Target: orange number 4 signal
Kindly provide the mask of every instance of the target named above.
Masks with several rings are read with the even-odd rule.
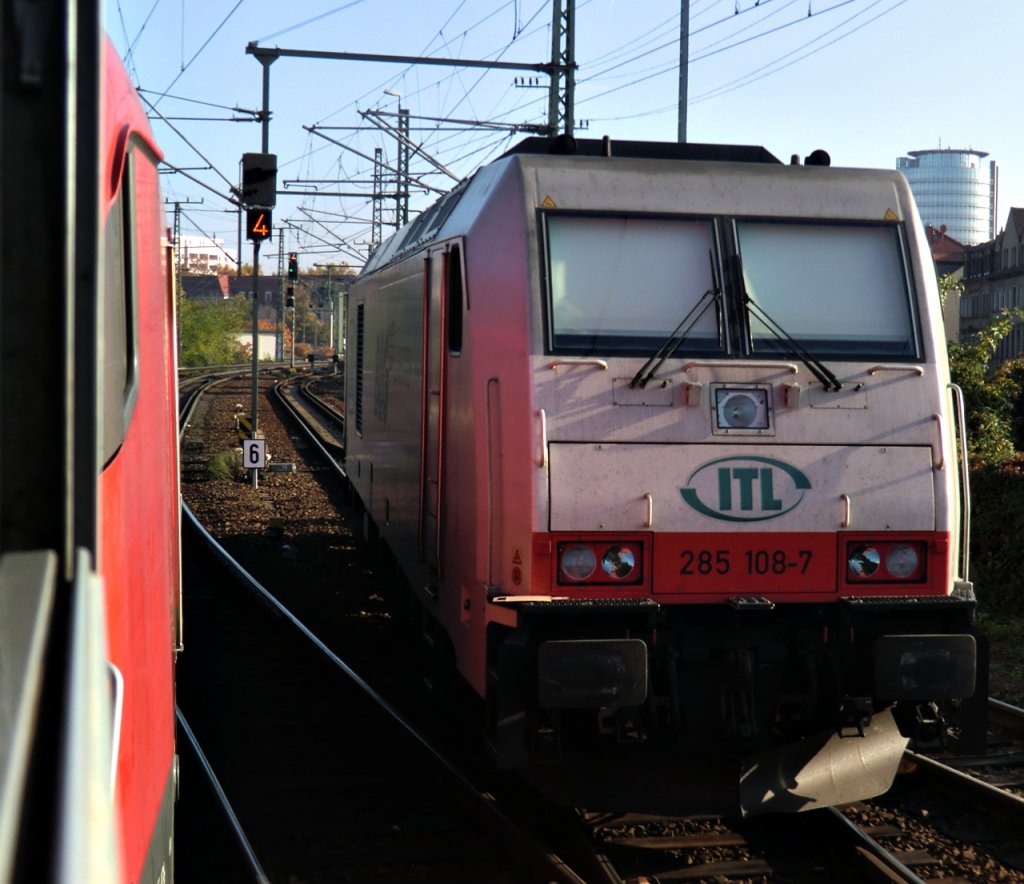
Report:
[[[267,239],[271,236],[272,224],[272,212],[258,209],[249,209],[247,212],[247,239],[254,241],[261,241]]]

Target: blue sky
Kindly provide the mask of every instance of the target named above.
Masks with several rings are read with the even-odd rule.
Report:
[[[998,229],[1011,206],[1024,206],[1024,125],[1014,73],[1024,18],[1022,0],[990,0],[969,4],[952,0],[690,0],[688,140],[763,145],[782,159],[824,147],[837,165],[891,168],[907,150],[947,147],[982,149],[1000,164]],[[152,123],[168,163],[186,171],[162,176],[165,199],[182,202],[182,232],[222,237],[231,249],[237,244],[237,219],[222,196],[237,179],[241,153],[261,150],[259,124],[228,121],[235,108],[258,110],[262,105],[262,67],[244,48],[249,43],[293,49],[542,62],[551,58],[551,0],[207,0],[106,0],[106,27],[142,94],[161,116]],[[394,163],[396,141],[359,112],[410,110],[415,141],[458,178],[524,136],[501,131],[466,130],[422,117],[519,123],[546,121],[547,89],[518,87],[514,71],[281,58],[270,67],[272,115],[269,150],[278,155],[279,185],[297,189],[369,193],[374,148]],[[576,0],[576,116],[589,126],[577,136],[674,141],[677,135],[679,0]],[[301,264],[347,262],[358,267],[370,232],[371,200],[317,196],[279,196],[274,224],[288,229],[261,249],[264,260],[283,246],[301,252]],[[413,160],[412,169],[428,187],[446,190],[454,181],[423,160]],[[411,198],[413,211],[433,201],[426,189]]]

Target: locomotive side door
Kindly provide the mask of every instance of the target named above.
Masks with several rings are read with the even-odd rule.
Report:
[[[419,546],[421,560],[427,564],[433,576],[440,578],[442,556],[441,543],[442,529],[444,445],[445,335],[443,284],[444,277],[445,253],[443,249],[433,249],[428,252],[424,265],[422,425],[421,429]]]

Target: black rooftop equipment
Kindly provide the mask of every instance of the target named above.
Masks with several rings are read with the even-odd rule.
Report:
[[[545,154],[679,160],[781,164],[780,160],[762,146],[691,143],[635,141],[614,141],[607,137],[600,139],[578,139],[561,134],[555,138],[529,137],[523,140],[506,152],[503,156],[522,154]]]

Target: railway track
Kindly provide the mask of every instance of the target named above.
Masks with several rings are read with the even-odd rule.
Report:
[[[487,797],[460,778],[370,687],[263,588],[238,575],[230,562],[209,549],[209,543],[193,528],[188,543],[190,640],[179,667],[180,704],[219,779],[258,861],[267,869],[268,880],[347,879],[477,881],[580,880],[557,871],[558,859],[518,837],[514,854],[508,854],[492,830],[499,826],[503,840],[516,837],[512,823],[495,816]]]
[[[968,798],[972,807],[1024,829],[1023,802],[1018,798],[1024,778],[1024,755],[1019,750],[1024,739],[1024,710],[996,699],[989,699],[988,706],[990,752],[983,756],[946,755],[944,762],[910,752],[905,769],[916,774],[916,779],[930,787],[939,788],[954,800]],[[836,842],[852,847],[855,853],[853,868],[860,870],[865,863],[888,880],[920,880],[911,867],[918,866],[935,867],[943,864],[925,849],[887,850],[885,842],[902,837],[903,829],[889,824],[867,824],[860,829],[854,821],[860,814],[871,820],[872,815],[869,809],[852,805],[845,816],[836,810],[829,811],[833,820],[827,825],[838,827]],[[311,400],[318,417],[313,426],[326,424],[339,431],[344,422],[339,410],[310,390],[308,383],[298,392]],[[731,873],[728,859],[723,863],[699,864],[705,872],[726,877]],[[1003,853],[1016,868],[1024,867],[1013,847]],[[659,843],[656,837],[644,840],[645,849],[649,851]],[[737,874],[750,873],[747,861],[739,862]],[[682,878],[694,878],[694,868],[676,872]],[[770,865],[762,862],[763,873],[771,877]],[[744,835],[725,836],[741,844]],[[801,862],[813,867],[813,859]],[[601,838],[591,835],[598,844]]]
[[[501,806],[513,824],[509,831],[528,830],[542,854],[561,858],[554,867],[569,880],[638,882],[646,880],[785,881],[820,880],[824,870],[837,881],[870,879],[916,881],[943,875],[966,881],[990,881],[993,868],[999,867],[1005,881],[1024,880],[1013,866],[1012,849],[994,836],[985,840],[992,827],[975,821],[973,834],[962,827],[949,835],[928,823],[945,816],[939,811],[921,812],[938,806],[929,785],[924,793],[908,791],[923,778],[917,775],[903,777],[889,804],[871,802],[842,809],[771,820],[753,819],[735,825],[723,820],[658,819],[580,810],[574,815],[538,804],[532,794],[517,794],[517,786],[480,777],[477,788],[492,806]],[[316,542],[307,534],[317,519],[282,519],[274,505],[255,518],[252,512],[220,519],[218,533],[239,558],[251,560],[270,585],[282,586],[301,617],[326,628],[333,616],[357,619],[360,629],[346,632],[345,647],[358,656],[370,650],[388,623],[384,598],[374,602],[372,590],[357,604],[350,598],[357,590],[351,579],[370,566],[332,557],[331,547],[355,545],[349,538],[339,544],[339,525],[325,526],[324,537]],[[295,447],[296,472],[261,479],[261,493],[275,499],[275,482],[294,483],[307,474],[326,484],[328,472],[322,451],[317,465],[304,466],[299,463],[316,448],[291,429],[283,434]],[[406,679],[416,661],[407,659],[392,672],[383,672],[380,691],[392,698],[395,679]],[[363,666],[388,668],[379,658],[366,657]],[[306,591],[297,591],[295,580],[311,582]],[[264,505],[267,498],[250,502],[252,511]],[[309,571],[304,566],[316,558],[320,568]],[[269,415],[260,424],[270,434]],[[320,584],[317,574],[333,576]],[[271,451],[285,443],[271,441]],[[359,534],[360,524],[346,529]],[[477,880],[502,880],[484,875]],[[558,881],[554,872],[542,873]],[[996,853],[1010,857],[1005,863]]]
[[[191,877],[229,854],[248,854],[271,880],[349,880],[582,881],[549,850],[503,816],[493,797],[468,781],[433,750],[417,731],[346,663],[264,587],[237,573],[230,556],[192,525],[186,547],[186,616],[190,632],[179,665],[180,706],[228,799],[251,849],[215,850],[216,857],[188,853],[197,846],[186,836],[179,852],[179,865],[187,871],[183,880],[217,880],[224,868],[210,877]],[[188,769],[183,771],[183,792],[190,782]]]
[[[791,816],[769,816],[734,822],[717,817],[668,818],[634,814],[584,813],[583,819],[596,843],[601,844],[607,862],[618,870],[621,880],[632,882],[651,881],[706,881],[811,882],[827,876],[837,882],[876,880],[916,882],[923,880],[908,866],[932,858],[912,855],[886,843],[899,830],[868,826],[862,827],[838,810],[829,809]]]
[[[306,435],[312,444],[319,445],[332,460],[340,465],[343,461],[344,449],[344,413],[317,390],[339,380],[335,375],[318,379],[291,379],[275,385],[274,394],[301,424]]]
[[[978,803],[990,801],[993,810],[1014,817],[1024,830],[1024,710],[997,699],[990,699],[988,705],[988,746],[983,754],[922,753],[913,755],[910,763],[918,765],[926,777],[938,784],[963,782],[962,788],[973,788]],[[957,786],[946,786],[947,792]]]

